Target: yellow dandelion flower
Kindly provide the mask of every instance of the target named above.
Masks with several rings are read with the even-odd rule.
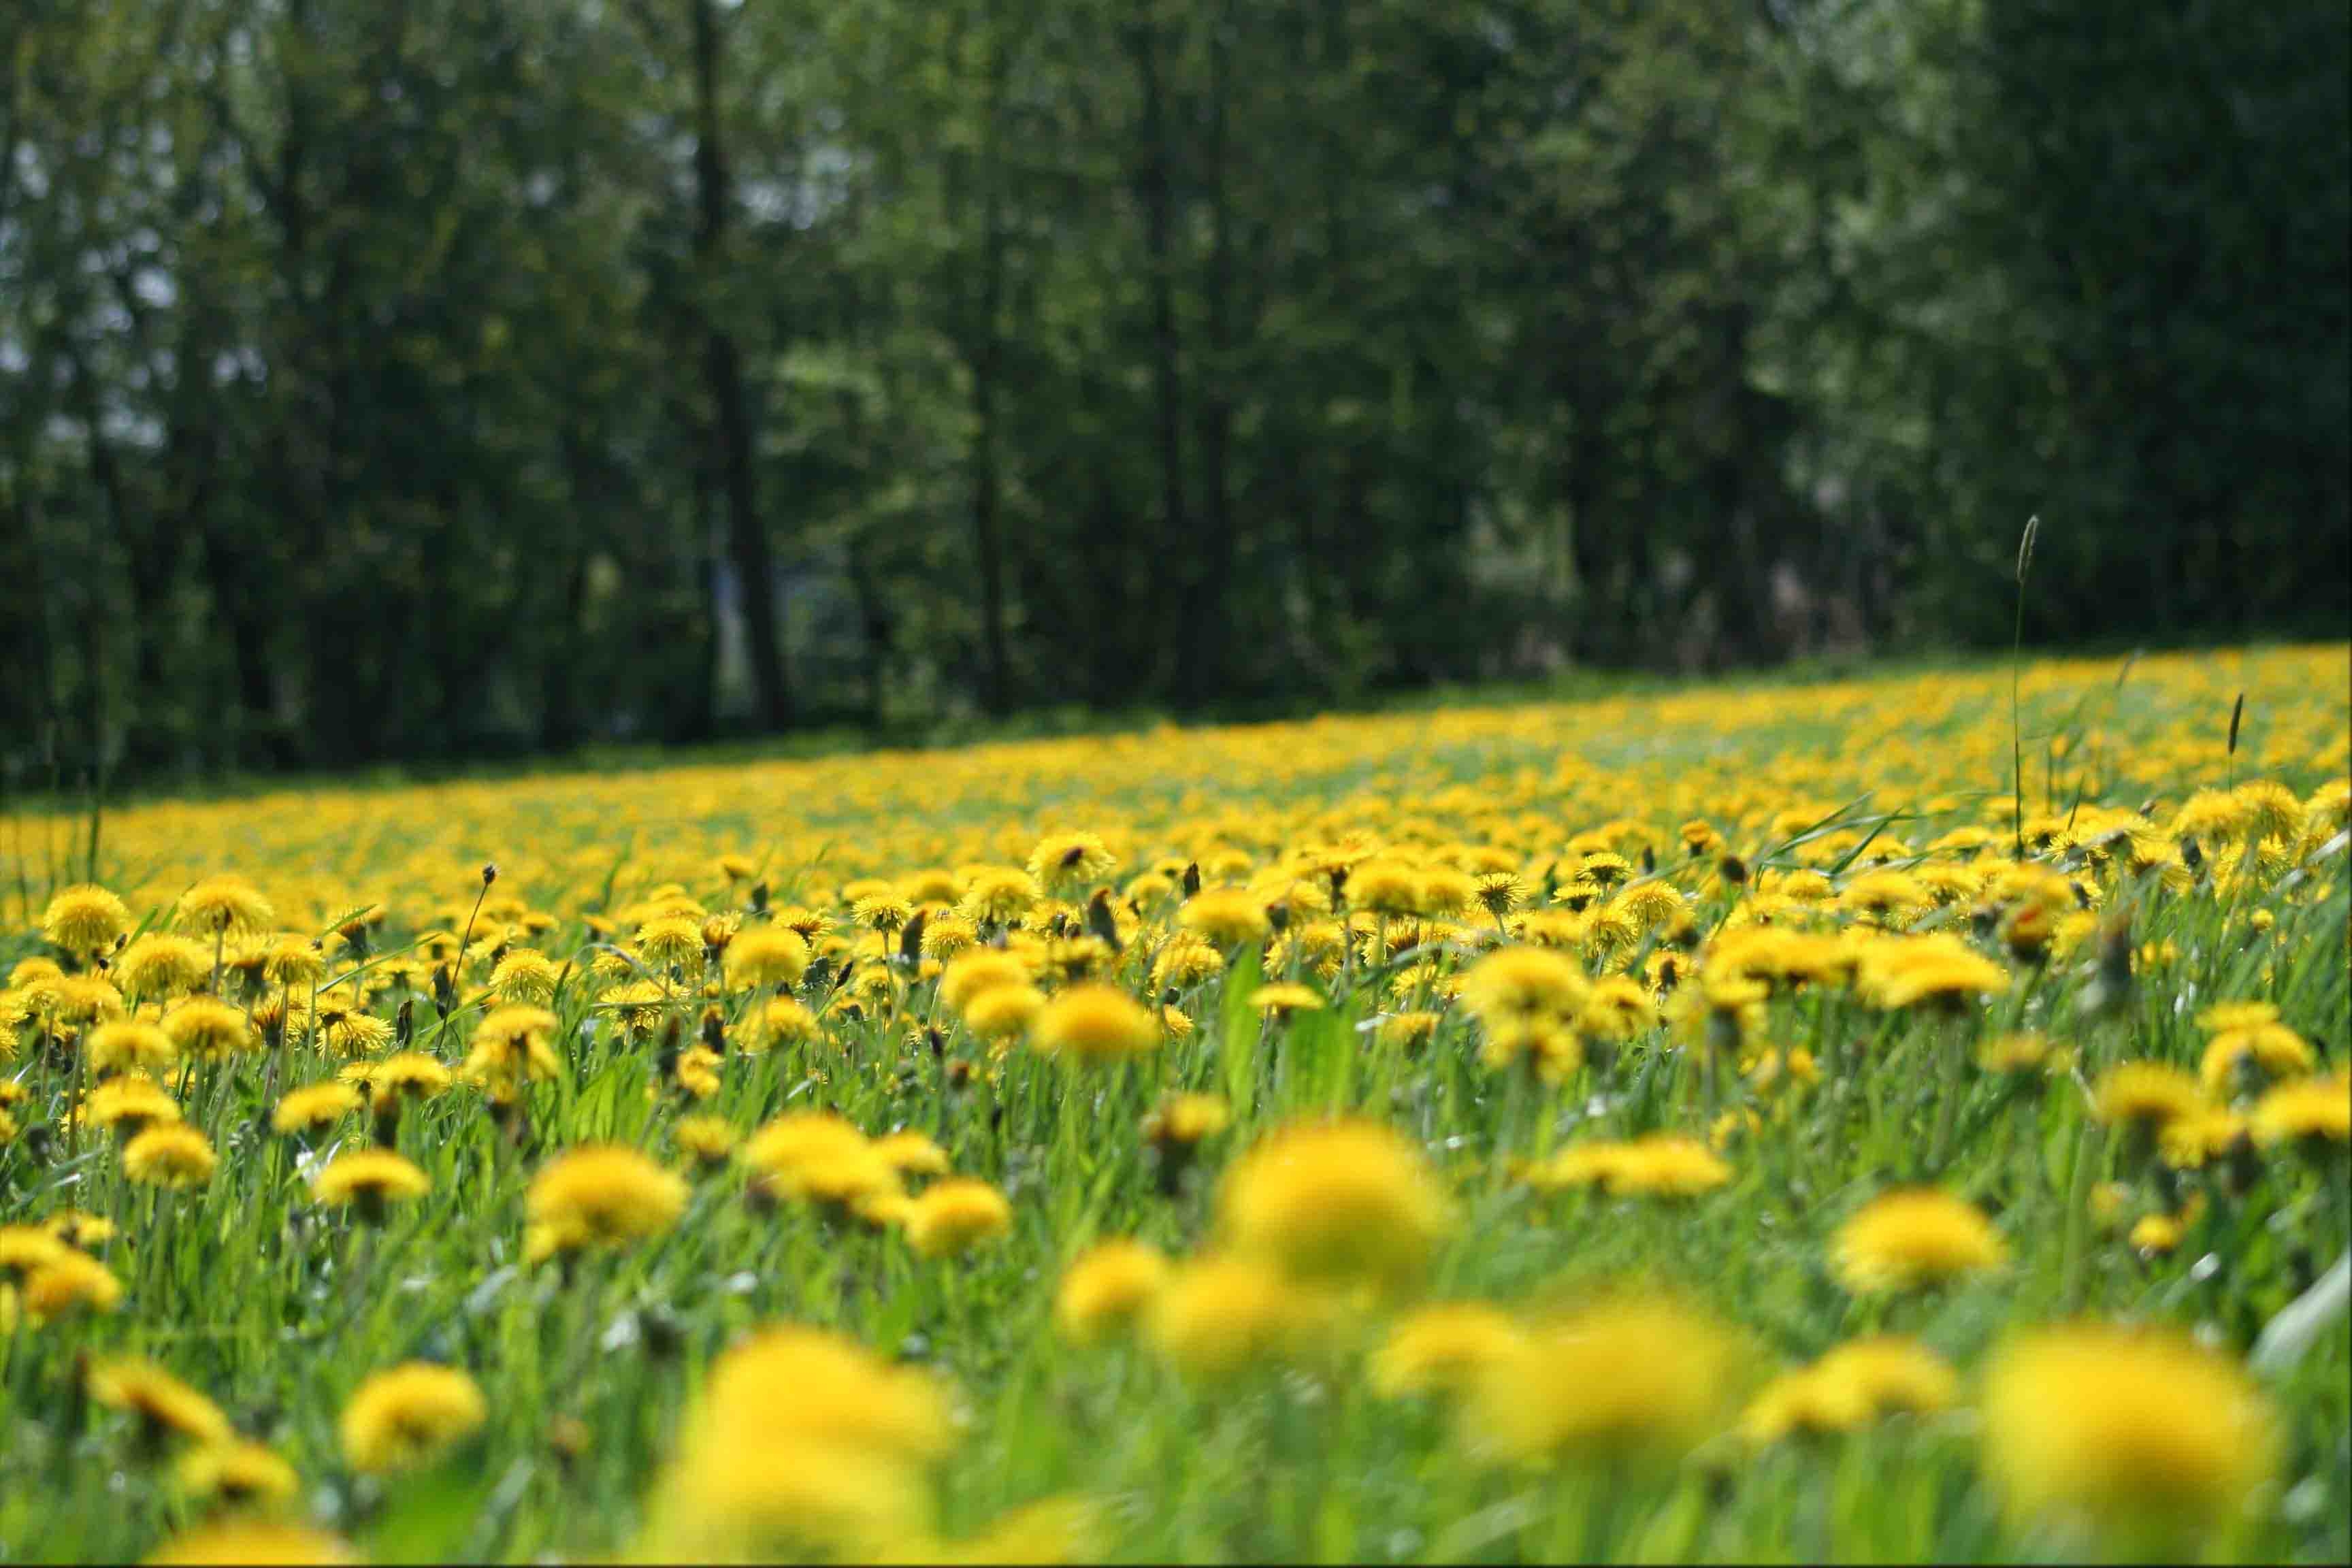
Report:
[[[174,1535],[143,1561],[156,1568],[207,1568],[211,1565],[249,1565],[253,1568],[355,1563],[362,1559],[339,1537],[305,1527],[254,1521],[240,1521],[198,1526]]]
[[[2178,1118],[2200,1112],[2208,1103],[2198,1079],[2169,1065],[2149,1061],[2126,1061],[2109,1068],[2097,1081],[2093,1093],[2092,1113],[2102,1122],[2158,1127]]]
[[[1171,1275],[1170,1262],[1159,1249],[1139,1241],[1121,1239],[1099,1243],[1076,1258],[1065,1273],[1056,1293],[1054,1310],[1055,1325],[1064,1337],[1081,1344],[1096,1343],[1129,1331],[1153,1303]]]
[[[386,1474],[419,1468],[434,1462],[487,1422],[488,1404],[474,1379],[462,1369],[431,1363],[413,1362],[372,1373],[344,1405],[338,1425],[342,1451],[352,1468],[364,1474]]]
[[[1481,1461],[1515,1464],[1598,1458],[1671,1462],[1720,1428],[1737,1396],[1741,1353],[1738,1340],[1711,1319],[1671,1300],[1609,1300],[1527,1329],[1522,1342],[1488,1362],[1474,1378],[1459,1408],[1459,1429],[1465,1447]]]
[[[135,1135],[122,1150],[123,1173],[134,1183],[180,1190],[201,1186],[211,1181],[217,1161],[209,1141],[196,1129],[174,1122],[151,1126]]]
[[[120,898],[107,889],[92,884],[79,884],[65,889],[53,897],[44,910],[41,924],[44,939],[66,952],[86,956],[111,945],[128,931],[131,922],[131,911]]]
[[[271,1113],[272,1129],[282,1134],[319,1131],[331,1126],[360,1108],[361,1095],[350,1084],[331,1080],[300,1087],[283,1095]]]
[[[1050,1000],[1037,1014],[1030,1035],[1037,1049],[1089,1062],[1111,1061],[1149,1053],[1161,1043],[1160,1028],[1150,1012],[1123,989],[1091,983],[1075,986]]]
[[[260,1444],[233,1438],[192,1447],[181,1456],[174,1468],[174,1488],[186,1498],[205,1503],[229,1508],[272,1508],[290,1501],[299,1490],[299,1478],[291,1465],[271,1449]]]
[[[525,1196],[525,1212],[558,1250],[624,1247],[667,1234],[683,1215],[690,1194],[684,1180],[636,1150],[624,1145],[588,1145],[567,1150],[537,1172]]]
[[[1456,1395],[1466,1392],[1496,1362],[1521,1349],[1526,1336],[1517,1320],[1498,1307],[1475,1300],[1433,1304],[1404,1315],[1393,1324],[1370,1361],[1370,1377],[1374,1392],[1390,1398],[1423,1394]]]
[[[1145,1325],[1146,1338],[1155,1353],[1189,1375],[1212,1380],[1232,1376],[1252,1366],[1297,1357],[1326,1340],[1331,1326],[1331,1301],[1325,1294],[1299,1286],[1268,1265],[1245,1257],[1213,1255],[1190,1259],[1170,1271],[1152,1301]]]
[[[1210,889],[1193,896],[1177,911],[1180,927],[1222,950],[1263,941],[1271,933],[1271,924],[1263,903],[1253,894],[1238,889]]]
[[[249,884],[235,877],[218,876],[196,882],[181,895],[176,905],[176,919],[180,924],[209,935],[236,935],[265,931],[276,922],[272,904]]]
[[[2023,1520],[2053,1514],[2076,1514],[2113,1537],[2135,1542],[2192,1535],[2242,1512],[2275,1462],[2275,1436],[2266,1400],[2239,1367],[2184,1338],[2167,1332],[2085,1324],[2022,1334],[1995,1356],[1983,1395],[1985,1463],[2013,1514]]]
[[[1219,1194],[1219,1217],[1225,1238],[1243,1255],[1264,1259],[1301,1280],[1358,1280],[1388,1285],[1409,1283],[1423,1272],[1454,1225],[1451,1204],[1419,1147],[1390,1126],[1361,1121],[1292,1123],[1261,1138],[1227,1173]]]
[[[1999,1268],[2006,1263],[2009,1249],[1998,1231],[1979,1209],[1959,1198],[1930,1188],[1888,1192],[1868,1203],[1841,1227],[1832,1245],[1832,1258],[1840,1278],[1849,1289],[1860,1294],[1912,1289]]]
[[[2352,1138],[2352,1083],[2344,1073],[2321,1078],[2310,1078],[2273,1086],[2260,1098],[2252,1112],[2252,1130],[2257,1142],[2266,1146],[2297,1142],[2344,1144]]]
[[[155,1363],[139,1357],[116,1357],[92,1363],[87,1375],[88,1393],[96,1404],[131,1413],[152,1434],[179,1436],[205,1442],[219,1442],[233,1435],[226,1417],[212,1401]]]
[[[985,1182],[958,1178],[937,1182],[911,1201],[900,1218],[908,1244],[919,1256],[928,1258],[951,1257],[1010,1233],[1013,1219],[1012,1207],[1002,1193]]]
[[[353,1206],[364,1214],[380,1215],[387,1205],[421,1197],[432,1189],[430,1178],[417,1165],[390,1150],[365,1148],[343,1152],[320,1170],[310,1183],[315,1201],[330,1207]]]

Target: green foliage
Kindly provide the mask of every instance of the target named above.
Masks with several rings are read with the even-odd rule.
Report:
[[[7,782],[494,755],[820,723],[899,724],[1058,704],[1247,710],[1584,664],[1670,668],[2002,640],[2004,552],[2029,512],[2050,520],[2027,635],[2116,638],[2337,630],[2348,613],[2352,25],[2340,3],[2165,9],[2026,0],[1780,0],[1757,7],[1507,0],[1483,6],[996,0],[362,5],[348,0],[26,0],[0,58],[0,751]]]

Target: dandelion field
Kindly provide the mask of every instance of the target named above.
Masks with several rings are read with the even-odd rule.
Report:
[[[1561,1560],[2352,1557],[2352,1331],[2347,1325],[2352,651],[2341,646],[2032,666],[1990,669],[903,752],[134,805],[102,821],[18,816],[0,836],[0,1559]]]

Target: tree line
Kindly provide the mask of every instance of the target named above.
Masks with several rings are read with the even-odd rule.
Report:
[[[1705,668],[1837,649],[2005,642],[2019,528],[2042,515],[2026,634],[2042,640],[2342,633],[2352,610],[2347,516],[2347,9],[2337,0],[2243,8],[2062,0],[16,0],[0,45],[0,752],[20,776],[63,752],[153,774],[462,756],[1068,705],[1234,712],[1581,664]]]

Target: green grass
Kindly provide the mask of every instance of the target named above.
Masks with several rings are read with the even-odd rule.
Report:
[[[1963,1018],[1874,1011],[1837,986],[1773,999],[1759,1046],[1811,1048],[1825,1066],[1820,1085],[1768,1098],[1727,1072],[1723,1100],[1761,1122],[1729,1146],[1730,1184],[1686,1202],[1538,1194],[1500,1174],[1504,1159],[1599,1137],[1707,1130],[1696,1054],[1662,1026],[1598,1069],[1515,1109],[1513,1079],[1479,1064],[1477,1026],[1454,1008],[1419,1052],[1353,1026],[1383,1008],[1368,963],[1321,980],[1332,1009],[1263,1025],[1232,975],[1179,997],[1196,1031],[1144,1062],[1088,1075],[1016,1048],[997,1082],[950,1088],[946,1064],[983,1057],[921,982],[901,982],[889,1018],[835,1019],[828,1041],[727,1060],[710,1110],[746,1131],[788,1108],[829,1106],[869,1131],[917,1127],[1012,1199],[1013,1233],[958,1260],[919,1260],[897,1234],[747,1201],[739,1172],[697,1176],[686,1220],[657,1243],[562,1267],[522,1262],[524,1188],[555,1149],[608,1140],[672,1159],[667,1130],[688,1105],[660,1072],[661,1030],[625,1031],[577,984],[559,1000],[564,1071],[534,1092],[519,1145],[462,1089],[409,1112],[395,1144],[432,1177],[432,1192],[374,1232],[309,1202],[302,1163],[329,1152],[270,1133],[259,1060],[194,1070],[183,1099],[221,1155],[215,1178],[186,1194],[134,1186],[103,1135],[66,1156],[69,1057],[28,1023],[8,1074],[31,1092],[16,1119],[46,1133],[0,1144],[0,1224],[72,1207],[115,1217],[122,1310],[0,1336],[0,1560],[132,1558],[201,1516],[138,1451],[124,1419],[78,1395],[84,1358],[131,1350],[169,1365],[302,1472],[295,1512],[384,1560],[573,1558],[624,1552],[712,1358],[757,1324],[821,1323],[948,1381],[964,1422],[935,1479],[942,1532],[957,1538],[1036,1498],[1076,1493],[1102,1505],[1102,1547],[1120,1560],[2013,1560],[2098,1553],[2113,1543],[2017,1524],[1985,1483],[1973,1389],[1988,1359],[2016,1328],[2078,1317],[2186,1328],[2238,1357],[2347,1247],[2347,1163],[2273,1151],[2225,1170],[2178,1173],[2091,1121],[2089,1086],[2117,1059],[2198,1063],[2198,1012],[2217,999],[2266,998],[2339,1069],[2347,1051],[2347,853],[2340,838],[2296,868],[2217,883],[2077,872],[2104,911],[2128,910],[2134,944],[2174,955],[2142,966],[2126,1008],[2095,1024],[2075,1010],[2094,975],[2090,945],[2038,968]],[[1486,1299],[1533,1312],[1632,1281],[1688,1296],[1747,1336],[1759,1377],[1866,1332],[1915,1335],[1963,1373],[1953,1410],[1752,1451],[1727,1431],[1677,1464],[1496,1470],[1466,1453],[1442,1403],[1376,1397],[1356,1349],[1205,1385],[1134,1345],[1080,1351],[1053,1331],[1054,1283],[1089,1238],[1134,1234],[1183,1255],[1213,1237],[1219,1173],[1265,1129],[1342,1109],[1391,1122],[1422,1144],[1456,1193],[1458,1224],[1425,1285],[1431,1297]],[[2283,1437],[2275,1480],[2205,1548],[2220,1555],[2341,1562],[2352,1551],[2352,1333],[2339,1316],[2296,1361],[2259,1373]],[[1831,1237],[1867,1197],[1906,1181],[1934,1181],[1991,1213],[2011,1249],[2003,1270],[1915,1295],[1855,1297],[1831,1268]],[[439,1468],[391,1480],[352,1475],[340,1453],[337,1413],[367,1372],[415,1357],[467,1367],[489,1396],[489,1422]],[[1652,782],[1750,759],[1759,800],[1808,798],[1850,732],[1793,707],[1720,728],[1621,731],[1588,738],[1593,765]],[[1137,1126],[1163,1090],[1225,1092],[1235,1120],[1167,1194]],[[1953,749],[1941,787],[1990,803],[1885,827],[1915,847],[1953,824],[2006,819],[2008,779],[1977,756],[1974,708],[1916,740]],[[1423,798],[1443,779],[1506,799],[1525,755],[1484,742],[1425,748],[1406,720],[1391,738]],[[1318,802],[1355,799],[1392,823],[1423,808],[1378,798],[1382,753],[1370,741],[1349,766],[1303,776],[1276,811],[1285,840]],[[1974,1041],[2030,1027],[2079,1053],[2067,1073],[2008,1081],[1968,1066]],[[2121,714],[2114,742],[2145,750],[2173,803],[2203,779],[2179,774],[2179,721],[2161,704]],[[2201,1192],[2205,1206],[2169,1255],[2145,1257],[2123,1235],[2135,1215],[2177,1209]],[[537,942],[556,957],[584,952],[593,882],[539,895],[564,918]],[[1559,840],[1612,815],[1645,820],[1667,843],[1684,804],[1662,792],[1561,820]],[[456,1062],[478,1008],[441,1020],[417,997],[418,1047]],[[1688,871],[1696,930],[1713,931],[1741,895]],[[1154,917],[1109,972],[1131,990],[1163,933]],[[1742,839],[1759,871],[1801,864],[1813,847]],[[1849,818],[1916,805],[1926,785],[1909,773]],[[288,1081],[313,1081],[340,1064],[298,1037]],[[20,928],[0,931],[0,965],[48,950]],[[1174,832],[1139,805],[1141,841],[1164,849]],[[2108,1183],[2127,1191],[2116,1221],[2088,1212]],[[754,999],[737,994],[721,1009],[739,1041]],[[589,1435],[575,1455],[550,1440],[560,1417]],[[941,1026],[942,1056],[905,1038],[923,1020]],[[2302,792],[2322,774],[2297,760],[2274,770]],[[223,853],[266,882],[268,849]],[[1443,962],[1475,963],[1475,920]],[[1923,924],[1968,933],[1961,909]],[[1439,814],[1474,842],[1471,811]],[[2065,804],[2055,782],[2027,810]]]

